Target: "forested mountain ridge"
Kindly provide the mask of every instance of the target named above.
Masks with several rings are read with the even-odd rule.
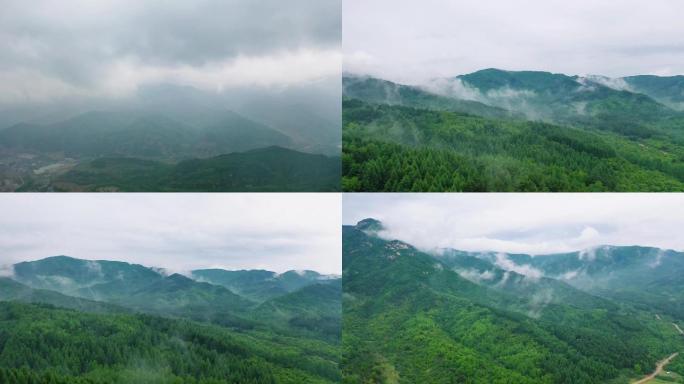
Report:
[[[293,292],[309,285],[333,283],[340,280],[339,276],[329,275],[322,275],[314,271],[288,271],[281,274],[269,271],[261,270],[249,270],[229,271],[221,269],[204,269],[192,271],[192,276],[200,281],[204,281],[223,286],[234,291],[239,294],[259,302],[265,301],[272,298]]]
[[[365,76],[363,77],[348,75],[343,78],[343,93],[346,98],[358,99],[373,103],[443,110],[480,115],[490,117],[508,117],[516,115],[510,111],[496,107],[492,107],[480,102],[452,98],[433,93],[420,87],[399,84],[384,80]]]
[[[280,147],[273,146],[244,152],[232,153],[209,158],[184,160],[176,164],[133,158],[101,158],[79,164],[44,183],[40,180],[27,182],[18,191],[90,191],[161,192],[267,192],[305,191],[326,192],[340,190],[340,158],[300,152]]]
[[[488,104],[495,105],[523,113],[531,120],[543,120],[560,124],[585,125],[604,130],[610,130],[633,137],[648,137],[657,133],[657,129],[647,124],[663,123],[683,115],[659,102],[646,94],[640,93],[629,87],[624,79],[613,79],[601,76],[571,76],[538,71],[507,71],[496,69],[488,69],[456,77],[465,87],[476,91],[474,97],[483,100]]]
[[[339,381],[338,353],[341,306],[341,285],[339,277],[322,275],[312,271],[290,271],[280,274],[268,271],[239,271],[248,274],[286,276],[278,282],[287,288],[262,303],[234,292],[223,286],[202,281],[194,273],[186,276],[136,264],[103,260],[82,260],[62,255],[40,260],[15,264],[6,273],[12,277],[0,278],[0,336],[0,378],[10,377],[20,381],[30,377],[36,382],[116,383],[121,382],[157,383],[179,382],[200,383],[328,383]],[[249,291],[250,281],[235,282],[241,291]],[[43,342],[43,347],[27,349],[25,346]],[[221,273],[234,271],[212,270]]]
[[[405,86],[378,79],[358,77],[347,77],[343,105],[343,191],[678,191],[684,189],[684,113],[642,93],[621,88],[599,76],[582,77],[529,71],[518,72],[490,69],[448,79],[438,79],[421,86]],[[491,114],[492,109],[506,113]]]
[[[606,245],[564,254],[532,256],[526,255],[505,255],[519,268],[533,268],[547,276],[561,280],[577,288],[600,295],[632,303],[643,308],[647,308],[679,318],[684,318],[684,278],[684,253],[650,247],[630,246],[610,246]],[[485,253],[477,256],[491,260],[497,256]]]
[[[422,382],[447,383],[453,380],[480,383],[514,382],[521,383],[626,383],[629,379],[650,371],[660,359],[684,348],[684,341],[670,322],[679,320],[662,314],[659,321],[652,312],[625,302],[583,291],[562,281],[541,275],[529,276],[499,267],[485,258],[465,253],[460,255],[428,254],[400,241],[377,237],[378,221],[362,221],[359,226],[343,226],[344,303],[343,326],[343,383],[377,382],[382,383]]]

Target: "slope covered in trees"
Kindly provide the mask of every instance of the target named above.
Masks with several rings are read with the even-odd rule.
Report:
[[[459,84],[441,91],[434,87],[411,87],[373,79],[348,78],[343,105],[343,191],[681,191],[684,187],[684,115],[643,94],[610,88],[597,80],[540,72],[516,72],[486,70],[448,80]],[[452,89],[468,89],[467,96]],[[492,110],[512,112],[497,115]]]
[[[256,332],[247,334],[224,328],[146,315],[110,314],[90,314],[43,305],[0,302],[0,382],[77,383],[316,383],[335,382],[338,376],[335,349],[322,343]]]
[[[163,270],[128,263],[103,260],[82,260],[64,256],[59,256],[12,265],[12,278],[0,278],[0,383],[5,378],[11,382],[60,383],[65,382],[88,383],[326,383],[339,381],[339,356],[341,305],[341,282],[339,278],[310,271],[303,273],[292,271],[279,275],[288,289],[263,302],[239,295],[225,287],[177,274],[166,275]],[[238,292],[247,291],[253,280],[234,282]],[[268,271],[240,271],[250,275],[257,274],[278,275]],[[222,275],[233,271],[211,270]]]
[[[380,239],[363,222],[356,226],[343,227],[344,303],[343,326],[343,383],[410,383],[419,382],[442,383],[460,382],[485,383],[627,383],[629,379],[650,372],[655,363],[673,352],[684,349],[684,341],[669,321],[658,320],[652,313],[623,302],[600,297],[547,277],[540,279],[507,272],[508,278],[496,277],[498,268],[485,259],[473,256],[445,258],[424,253],[401,241]],[[479,280],[464,270],[491,271]]]
[[[186,160],[176,164],[133,158],[101,158],[78,165],[67,172],[54,178],[49,184],[28,183],[21,188],[22,192],[40,189],[48,189],[58,191],[111,191],[144,192],[150,191],[163,192],[211,192],[304,191],[318,192],[325,191],[338,191],[340,187],[340,157],[329,157],[322,155],[309,154],[279,147],[268,147],[240,153],[233,153],[210,158]]]

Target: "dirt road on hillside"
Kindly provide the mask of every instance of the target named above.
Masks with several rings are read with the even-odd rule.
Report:
[[[684,331],[677,325],[679,324],[673,323],[672,323],[674,327],[678,330],[680,334],[684,335]]]
[[[657,376],[662,373],[664,367],[673,359],[678,355],[678,353],[674,353],[667,358],[657,363],[657,366],[655,371],[649,375],[639,380],[632,383],[633,384],[643,384],[647,383],[652,380]]]

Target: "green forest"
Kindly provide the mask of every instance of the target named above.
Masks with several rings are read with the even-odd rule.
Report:
[[[526,100],[508,100],[508,104],[492,105],[434,94],[422,88],[401,85],[377,79],[348,77],[344,79],[342,189],[349,192],[368,191],[469,191],[541,191],[684,191],[684,113],[669,108],[646,95],[614,90],[597,84],[592,92],[584,91],[579,79],[546,73],[488,70],[465,76],[461,78],[484,93],[500,87],[515,87],[519,90],[535,89]]]
[[[48,184],[32,181],[21,187],[19,191],[47,190],[62,191],[179,192],[280,192],[297,191],[328,192],[340,190],[340,158],[316,154],[309,154],[274,146],[240,153],[233,153],[205,159],[192,159],[173,164],[152,160],[133,158],[100,158],[80,164],[63,174],[56,176]]]
[[[229,276],[241,290],[268,292],[256,298],[241,296],[220,284],[196,281],[205,273],[200,269],[188,277],[177,275],[165,276],[147,267],[111,261],[89,261],[63,257],[54,257],[37,261],[15,264],[13,278],[0,278],[0,383],[19,383],[331,383],[340,381],[339,357],[341,302],[341,279],[325,278],[311,270],[304,277],[293,271],[280,275],[267,271],[236,271],[214,270],[214,276]]]
[[[501,269],[491,262],[488,254],[470,254],[453,250],[438,255],[424,253],[401,241],[380,239],[372,229],[382,224],[369,219],[343,229],[344,297],[342,366],[344,383],[573,383],[627,383],[653,371],[657,362],[675,352],[684,351],[684,338],[672,324],[683,319],[646,305],[638,299],[632,300],[598,292],[619,293],[637,265],[613,266],[613,271],[619,278],[614,285],[591,289],[581,281],[561,281],[547,277],[533,278]],[[663,269],[682,271],[679,254],[663,261]],[[684,367],[679,356],[666,369],[677,375],[684,375]],[[619,249],[614,251],[634,254],[634,250]],[[650,261],[634,256],[639,263]],[[570,266],[559,258],[558,265]],[[487,279],[474,278],[485,274]]]

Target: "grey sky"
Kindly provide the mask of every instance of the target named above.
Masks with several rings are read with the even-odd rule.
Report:
[[[72,97],[121,97],[135,91],[139,86],[157,83],[173,83],[211,90],[242,86],[277,87],[316,81],[339,74],[341,66],[341,0],[295,0],[284,2],[277,0],[244,1],[240,0],[40,0],[27,2],[23,0],[3,0],[0,16],[0,103],[39,102]]]
[[[396,194],[345,194],[343,198],[343,224],[354,224],[364,218],[371,217],[382,221],[388,228],[387,236],[405,241],[423,249],[430,249],[447,247],[469,251],[487,251],[540,254],[581,250],[599,245],[642,245],[684,251],[684,238],[680,235],[684,224],[684,194],[617,194],[613,193],[591,194],[566,194],[562,193],[536,194]]]
[[[476,0],[457,1],[443,0],[412,1],[408,0],[343,0],[343,37],[344,71],[374,75],[401,82],[416,83],[435,77],[453,76],[491,67],[513,70],[541,70],[571,74],[598,74],[615,77],[638,74],[656,74],[663,75],[684,74],[684,23],[680,20],[684,14],[684,2],[677,0],[574,0]]]
[[[85,259],[120,260],[182,272],[198,268],[216,267],[228,269],[265,269],[281,272],[291,269],[308,269],[337,274],[341,273],[340,194],[194,194],[3,194],[0,198],[0,266],[62,254]]]

